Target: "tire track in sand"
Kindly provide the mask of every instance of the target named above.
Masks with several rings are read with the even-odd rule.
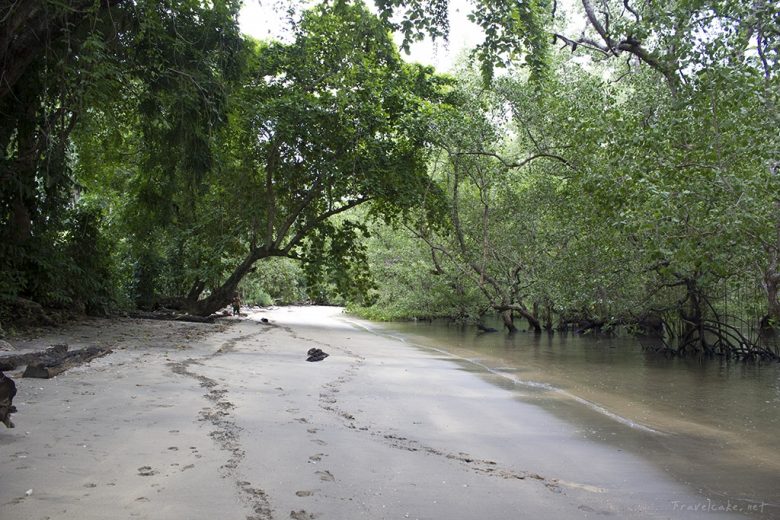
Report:
[[[263,490],[253,486],[250,482],[240,479],[238,469],[246,455],[241,443],[240,436],[242,431],[231,414],[234,404],[228,400],[228,390],[213,379],[194,371],[191,367],[205,366],[205,362],[233,351],[237,343],[250,340],[264,333],[265,329],[231,338],[226,341],[214,352],[199,359],[190,358],[181,362],[167,363],[173,373],[196,380],[207,392],[203,397],[212,405],[201,410],[198,421],[210,423],[214,428],[209,435],[220,448],[229,454],[229,458],[221,467],[221,478],[232,478],[239,494],[239,499],[252,510],[252,514],[247,516],[247,520],[273,520],[273,511],[267,493]]]

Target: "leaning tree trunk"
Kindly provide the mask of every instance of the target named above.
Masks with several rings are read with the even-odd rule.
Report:
[[[201,300],[189,299],[185,305],[185,309],[191,314],[202,316],[207,316],[216,312],[229,304],[233,299],[239,284],[245,275],[250,272],[254,264],[264,256],[261,251],[253,250],[246,257],[234,270],[228,278],[221,286],[213,290],[209,296]]]
[[[517,329],[513,321],[514,313],[516,313],[524,318],[528,321],[529,328],[538,333],[542,331],[541,324],[536,315],[530,311],[522,304],[510,304],[504,303],[500,305],[494,305],[493,309],[499,312],[505,327],[507,328],[509,332],[516,332]]]
[[[536,333],[542,333],[542,328],[540,322],[537,317],[529,313],[528,315],[524,316],[528,322],[529,328],[533,330]]]
[[[541,333],[542,329],[540,321],[537,314],[536,310],[530,311],[523,305],[521,304],[516,306],[513,310],[521,315],[528,322],[529,330],[532,330],[536,333]]]
[[[510,333],[518,332],[513,320],[513,315],[511,310],[504,310],[500,313],[502,321],[504,325]]]

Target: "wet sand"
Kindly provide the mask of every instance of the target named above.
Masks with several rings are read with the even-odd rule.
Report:
[[[18,379],[16,430],[0,430],[0,516],[1,520],[137,518],[160,519],[449,519],[688,518],[741,518],[738,504],[714,503],[675,482],[646,461],[612,445],[583,438],[577,428],[442,354],[409,346],[355,326],[335,308],[281,308],[216,325],[129,320],[91,320],[27,342],[11,342],[23,349],[66,341],[73,349],[94,344],[114,347],[115,352],[50,380]],[[322,362],[306,363],[306,351],[315,346],[331,355]]]

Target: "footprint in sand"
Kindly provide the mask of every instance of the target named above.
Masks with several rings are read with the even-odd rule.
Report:
[[[154,470],[149,466],[143,466],[139,468],[138,469],[138,475],[141,476],[152,476],[157,474],[158,472]]]
[[[308,433],[313,434],[317,433],[320,430],[317,428],[308,428],[307,431]]]
[[[331,482],[335,481],[335,477],[327,470],[323,470],[325,471],[318,471],[314,473],[319,476],[321,481]]]
[[[296,496],[301,497],[306,497],[311,496],[315,493],[313,491],[307,490],[299,490],[301,491],[296,491]]]
[[[290,518],[294,520],[311,520],[316,518],[316,516],[303,510],[298,511],[290,511]]]
[[[312,442],[321,446],[324,446],[328,444],[326,442],[319,439],[312,439],[311,443]]]
[[[311,463],[315,463],[321,461],[323,456],[325,456],[324,454],[320,453],[319,453],[309,457],[309,462]]]
[[[605,510],[598,510],[585,505],[581,505],[577,508],[580,510],[589,513],[595,513],[599,515],[610,516],[614,514],[613,512]]]
[[[554,483],[546,483],[545,486],[548,490],[554,493],[559,494],[563,494],[563,491],[561,487]]]

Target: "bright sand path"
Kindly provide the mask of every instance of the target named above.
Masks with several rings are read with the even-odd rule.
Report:
[[[729,512],[707,510],[708,503],[637,456],[583,438],[574,426],[519,398],[517,393],[493,384],[444,354],[419,349],[358,327],[337,308],[301,307],[264,311],[222,326],[129,319],[87,321],[14,346],[22,350],[65,341],[73,348],[94,344],[113,346],[116,352],[50,380],[18,379],[16,430],[0,429],[0,520],[141,518],[146,519],[442,519],[697,518],[736,518]],[[306,351],[315,346],[331,354],[322,362],[306,363]]]

